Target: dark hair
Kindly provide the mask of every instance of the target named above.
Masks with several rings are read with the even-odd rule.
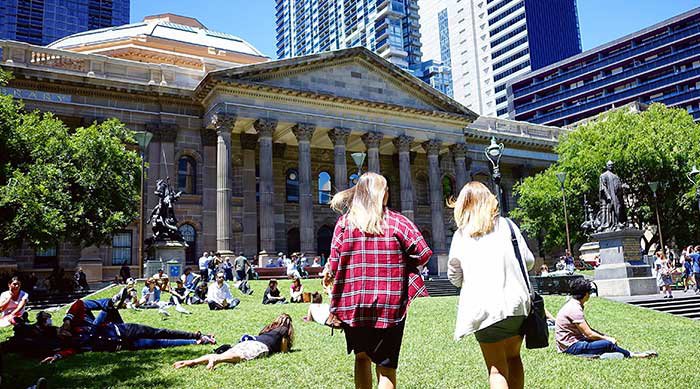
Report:
[[[274,283],[275,285],[278,284],[278,281],[275,279],[270,279],[269,284],[268,282],[268,286],[272,286]]]
[[[312,303],[321,304],[323,300],[322,295],[318,292],[314,292],[311,297]]]
[[[186,267],[184,270],[184,272],[191,271],[192,271],[191,267]]]
[[[593,288],[592,287],[591,281],[584,278],[577,278],[569,282],[571,296],[575,299],[580,300],[587,294],[590,293]]]
[[[239,252],[239,256],[244,256],[244,253],[243,252]]]
[[[18,276],[13,276],[8,282],[8,286],[16,281],[20,283],[21,286],[21,281]]]
[[[266,326],[260,331],[259,335],[266,333],[280,327],[284,327],[286,329],[286,333],[283,336],[287,339],[290,350],[293,344],[294,338],[294,330],[291,316],[285,313],[282,313],[271,323]]]

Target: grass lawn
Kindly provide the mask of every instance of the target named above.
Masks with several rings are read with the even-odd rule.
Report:
[[[330,329],[311,323],[305,323],[300,319],[306,312],[307,304],[264,306],[260,304],[265,282],[251,282],[256,293],[252,296],[236,295],[243,301],[237,310],[210,312],[205,305],[187,307],[195,314],[184,317],[170,309],[172,316],[162,321],[156,311],[121,311],[125,321],[142,323],[154,326],[215,333],[220,344],[236,342],[243,333],[255,334],[282,311],[292,315],[297,333],[293,353],[273,356],[236,365],[220,364],[214,372],[205,371],[204,366],[174,370],[171,366],[175,360],[192,358],[211,351],[213,346],[192,346],[150,351],[106,353],[88,353],[61,360],[52,365],[39,365],[37,361],[4,356],[3,387],[26,387],[42,376],[48,377],[51,388],[266,388],[287,386],[301,388],[348,388],[353,386],[353,357],[346,354],[344,336],[340,333],[330,337]],[[594,297],[586,306],[587,317],[592,326],[616,337],[622,346],[632,350],[657,349],[660,358],[645,360],[618,360],[606,361],[586,360],[557,353],[553,344],[545,350],[522,350],[526,374],[526,388],[657,388],[694,386],[700,378],[696,365],[700,355],[695,338],[700,331],[700,322],[612,302]],[[456,311],[457,297],[421,298],[411,306],[406,327],[398,374],[399,386],[406,388],[486,388],[486,374],[478,345],[473,336],[458,342],[452,340]],[[549,296],[545,300],[549,311],[554,312],[565,302],[565,297]],[[306,290],[314,290],[319,280],[307,281]],[[12,332],[4,328],[0,334],[0,340],[10,336]],[[288,291],[289,281],[281,281],[281,291]],[[54,323],[61,322],[62,312],[54,314]]]

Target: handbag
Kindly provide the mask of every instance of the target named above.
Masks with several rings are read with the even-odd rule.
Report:
[[[526,348],[531,349],[544,348],[548,347],[549,333],[546,318],[543,298],[537,293],[532,290],[527,274],[524,263],[522,259],[516,235],[510,220],[506,218],[510,231],[512,244],[515,252],[515,255],[519,263],[522,275],[528,288],[531,298],[531,306],[530,311],[525,320],[522,328],[525,338]]]

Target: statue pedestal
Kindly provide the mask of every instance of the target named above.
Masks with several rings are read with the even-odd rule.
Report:
[[[103,280],[103,261],[100,255],[99,247],[94,246],[89,246],[82,249],[80,258],[78,259],[77,266],[83,269],[88,282],[99,282]]]
[[[580,254],[579,259],[589,264],[600,260],[596,257],[598,257],[600,250],[599,242],[595,241],[596,242],[588,242],[582,245],[579,249]]]
[[[643,232],[637,229],[628,229],[624,230],[593,234],[592,238],[598,240],[599,246],[600,266],[596,268],[594,277],[600,296],[629,296],[654,294],[658,292],[655,278],[651,276],[651,267],[639,261],[640,239]]]
[[[157,273],[162,268],[171,279],[178,276],[183,272],[186,255],[185,250],[188,247],[186,243],[175,241],[157,241],[151,246],[152,256],[156,260],[147,260],[144,266],[144,277],[148,278]]]

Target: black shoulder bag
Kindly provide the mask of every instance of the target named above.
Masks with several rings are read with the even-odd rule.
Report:
[[[510,220],[506,218],[510,231],[512,244],[524,279],[531,297],[531,306],[530,311],[523,324],[523,330],[525,338],[526,348],[530,349],[543,348],[548,347],[548,343],[549,333],[546,318],[543,298],[537,293],[532,290],[519,247],[516,235]]]

